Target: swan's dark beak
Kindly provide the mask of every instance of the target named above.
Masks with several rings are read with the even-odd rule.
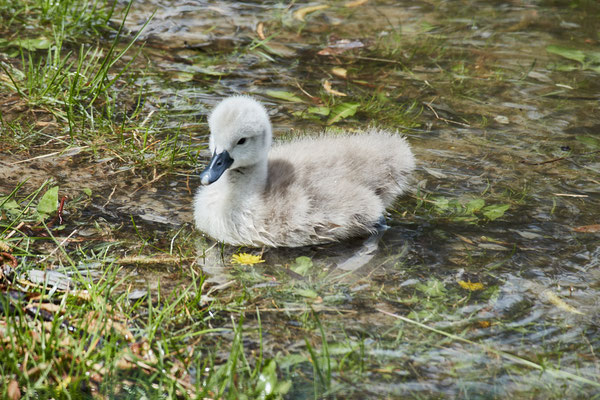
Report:
[[[232,159],[227,151],[224,151],[218,154],[217,155],[215,151],[211,160],[208,167],[200,174],[201,184],[205,186],[211,184],[219,179],[224,172],[231,166],[234,160]]]

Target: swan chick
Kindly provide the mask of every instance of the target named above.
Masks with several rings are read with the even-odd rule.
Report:
[[[225,99],[216,106],[208,118],[210,131],[209,146],[212,156],[208,166],[200,175],[201,184],[194,198],[194,217],[196,227],[216,240],[234,245],[281,247],[293,247],[331,242],[375,232],[387,207],[408,188],[410,176],[415,167],[414,157],[407,141],[396,133],[373,129],[355,134],[324,135],[302,138],[272,145],[272,129],[267,111],[258,101],[246,96],[236,96]]]

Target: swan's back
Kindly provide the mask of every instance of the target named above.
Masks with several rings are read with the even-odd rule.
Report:
[[[409,177],[415,166],[414,157],[406,140],[398,134],[374,129],[360,134],[344,134],[337,136],[318,136],[299,139],[289,143],[284,142],[274,146],[269,155],[269,160],[285,160],[292,166],[299,176],[303,178],[305,184],[318,185],[321,189],[333,193],[337,191],[335,182],[350,181],[355,185],[367,187],[376,192],[386,207],[407,188]],[[274,168],[269,168],[269,174],[274,173]]]
[[[398,135],[375,130],[363,134],[351,135],[310,137],[274,146],[269,156],[268,178],[263,197],[266,213],[264,219],[269,238],[275,242],[295,243],[294,246],[338,240],[374,231],[377,222],[398,195],[406,190],[410,174],[414,168],[414,158],[406,141]]]

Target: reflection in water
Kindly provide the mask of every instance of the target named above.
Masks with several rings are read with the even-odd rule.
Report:
[[[292,278],[303,280],[302,276],[288,269],[296,257],[309,257],[316,264],[313,268],[328,272],[323,281],[331,284],[343,282],[347,284],[354,283],[366,277],[374,270],[392,262],[400,262],[406,255],[408,247],[404,247],[403,251],[395,252],[391,255],[379,250],[379,245],[383,232],[381,234],[362,239],[356,239],[344,242],[290,249],[264,248],[259,252],[269,265],[283,267]],[[228,246],[222,248],[217,242],[206,248],[206,243],[201,243],[198,252],[197,263],[207,276],[207,281],[222,284],[235,278],[235,272],[231,261],[236,249]]]

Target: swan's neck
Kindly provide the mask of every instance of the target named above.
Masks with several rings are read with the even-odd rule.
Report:
[[[229,184],[232,190],[234,195],[238,194],[241,196],[263,191],[267,181],[268,161],[265,159],[255,164],[235,169],[228,171],[227,178]]]

